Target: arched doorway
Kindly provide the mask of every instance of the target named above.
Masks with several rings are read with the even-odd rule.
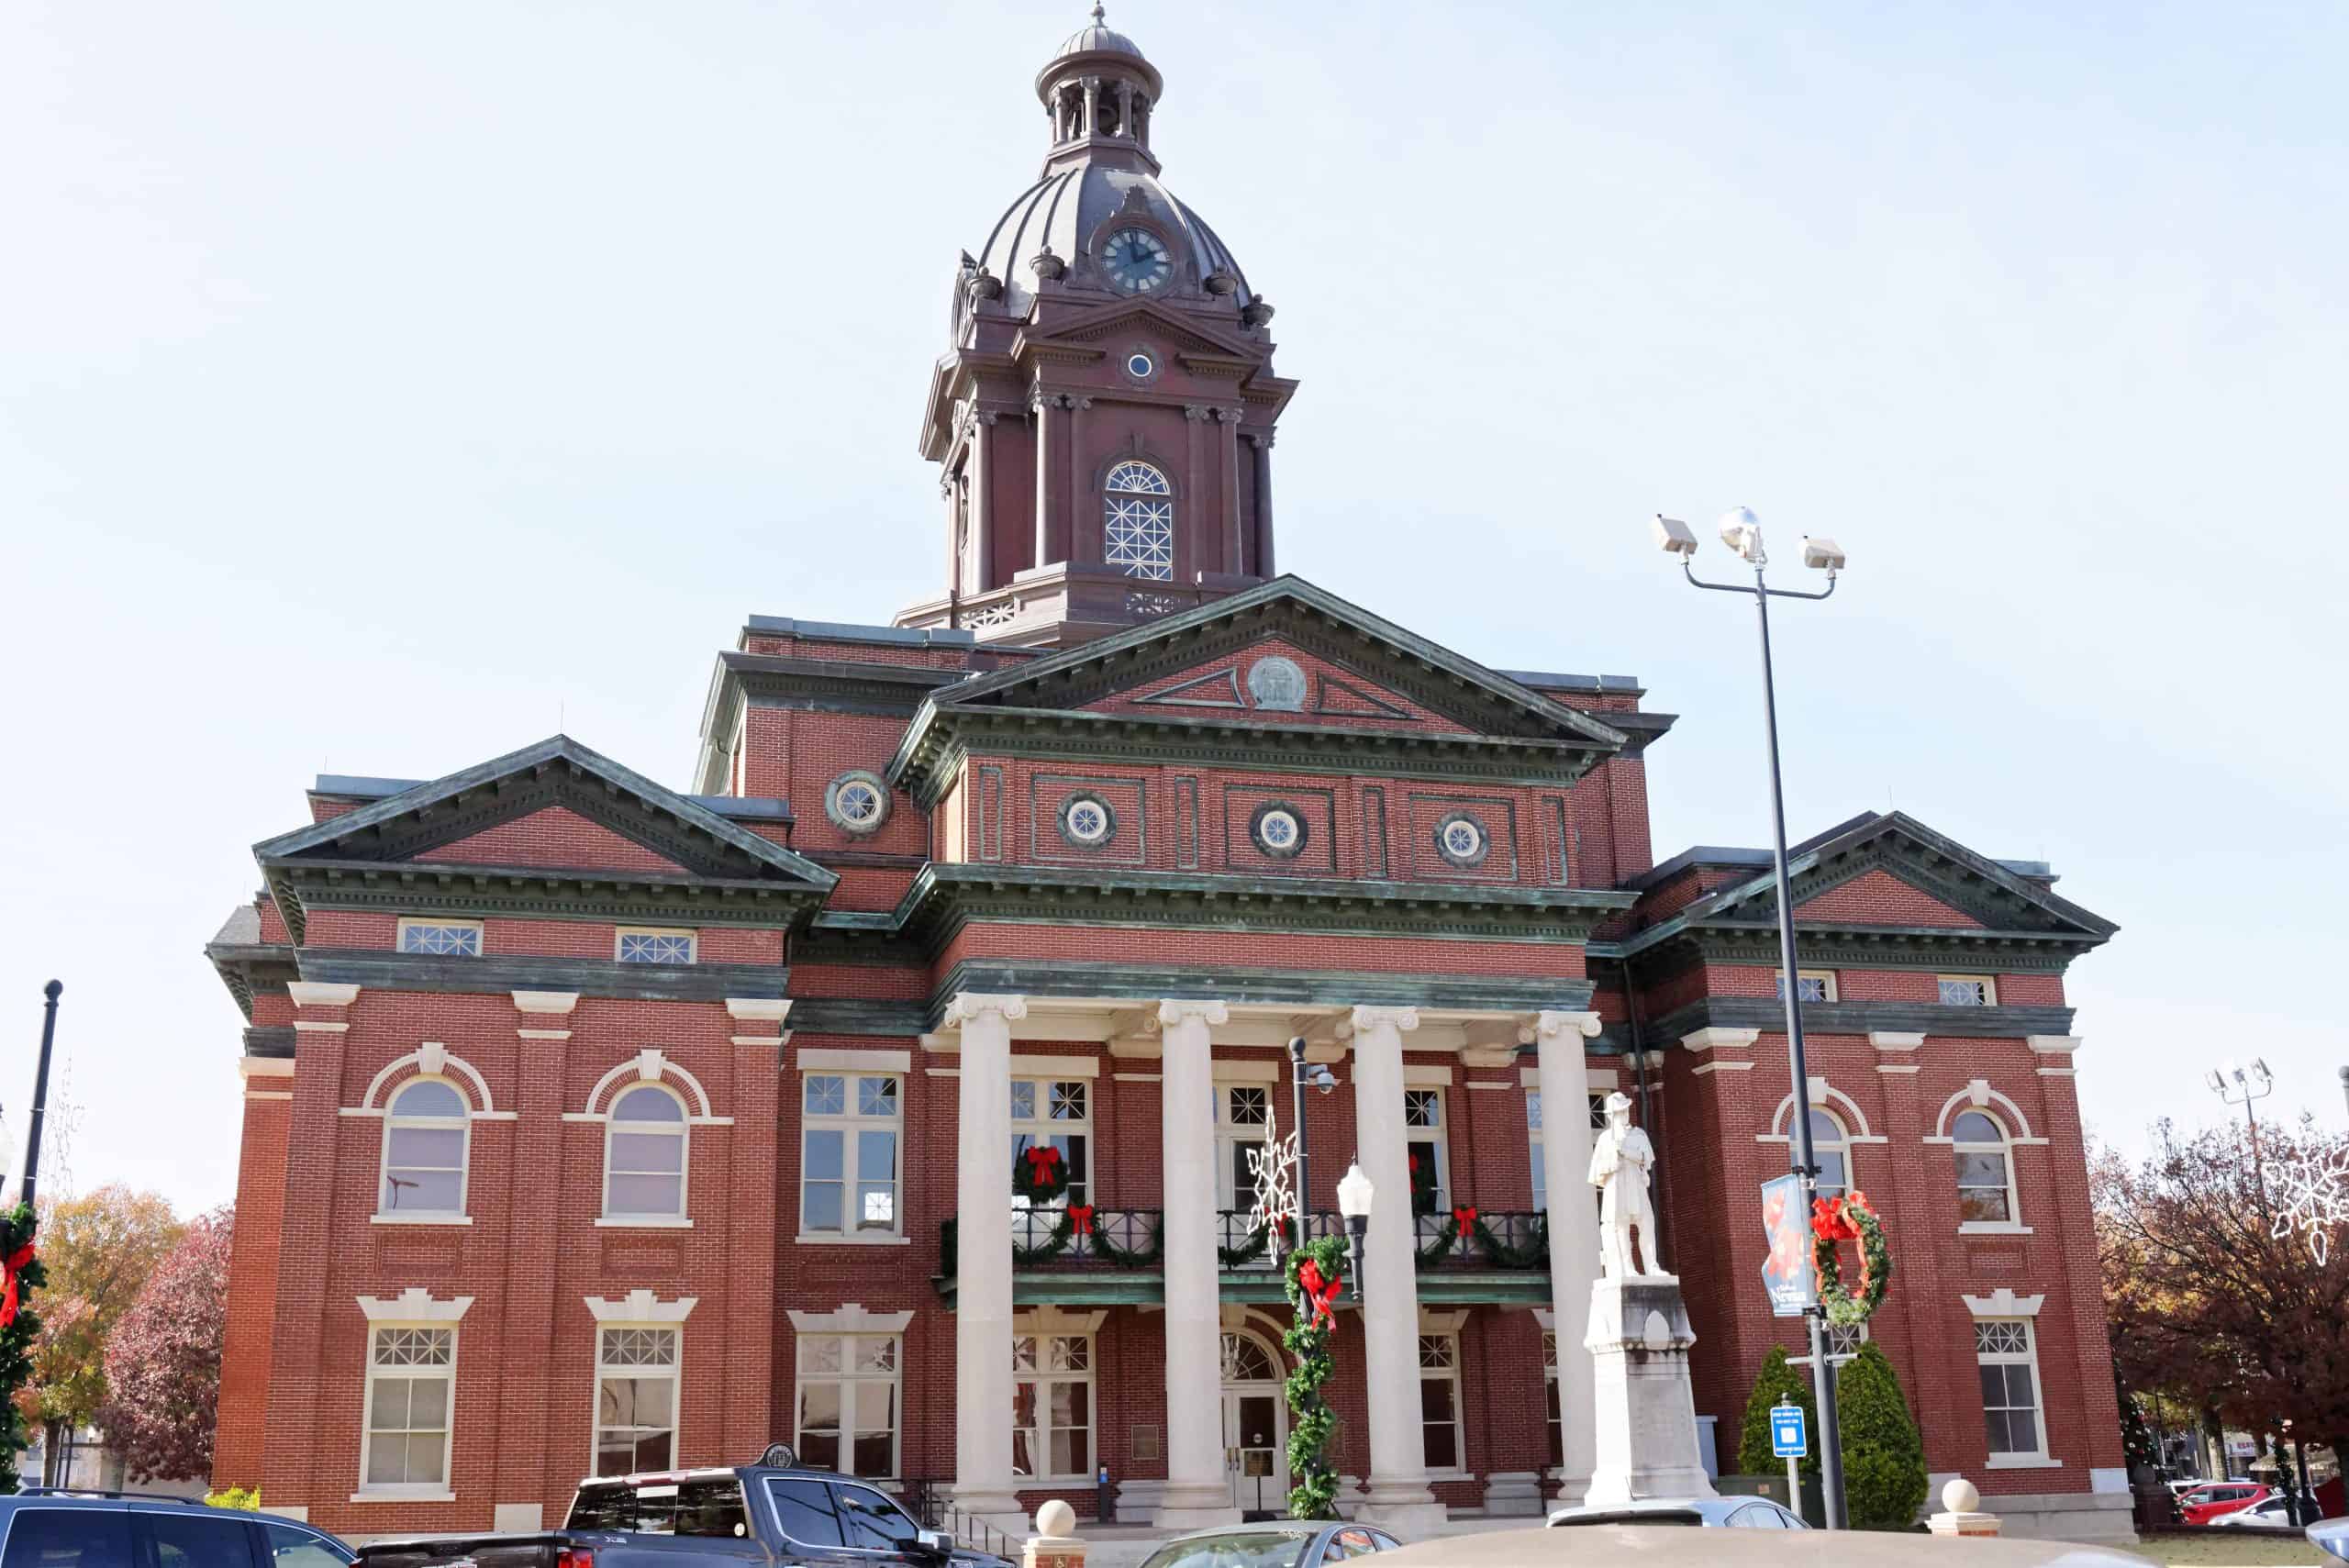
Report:
[[[1222,1431],[1233,1504],[1249,1518],[1278,1517],[1286,1513],[1289,1482],[1286,1461],[1286,1417],[1282,1361],[1264,1340],[1245,1329],[1226,1329],[1221,1336],[1221,1387]]]

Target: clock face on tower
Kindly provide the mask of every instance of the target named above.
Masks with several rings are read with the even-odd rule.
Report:
[[[1112,234],[1103,247],[1100,261],[1115,286],[1126,292],[1138,294],[1163,287],[1172,276],[1174,263],[1166,247],[1157,237],[1141,228],[1128,228]]]

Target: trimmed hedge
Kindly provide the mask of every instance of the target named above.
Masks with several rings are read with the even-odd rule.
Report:
[[[1784,1348],[1773,1347],[1763,1364],[1745,1410],[1738,1453],[1738,1468],[1741,1473],[1758,1475],[1782,1474],[1785,1462],[1774,1455],[1768,1412],[1776,1405],[1794,1404],[1804,1409],[1814,1451],[1801,1460],[1801,1474],[1806,1478],[1816,1477],[1817,1414],[1809,1375],[1790,1365]]]
[[[1928,1490],[1928,1477],[1919,1429],[1907,1405],[1892,1364],[1873,1342],[1865,1342],[1839,1374],[1836,1385],[1848,1520],[1854,1529],[1913,1530]]]

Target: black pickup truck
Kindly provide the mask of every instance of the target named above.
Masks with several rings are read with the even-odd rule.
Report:
[[[1006,1559],[957,1547],[950,1535],[925,1529],[895,1501],[871,1484],[794,1465],[789,1451],[777,1445],[761,1464],[593,1479],[581,1483],[562,1528],[540,1533],[406,1537],[375,1540],[361,1548],[357,1568],[1012,1568]]]

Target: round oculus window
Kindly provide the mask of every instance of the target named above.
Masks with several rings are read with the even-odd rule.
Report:
[[[1309,834],[1304,817],[1295,807],[1286,803],[1269,803],[1257,808],[1251,818],[1250,830],[1252,840],[1264,854],[1275,859],[1293,859],[1301,852]]]
[[[1136,351],[1130,354],[1125,363],[1126,372],[1132,377],[1139,380],[1147,380],[1154,374],[1156,368],[1153,359],[1147,352]]]
[[[1448,862],[1458,867],[1475,867],[1485,860],[1489,849],[1489,840],[1482,823],[1469,813],[1455,813],[1440,821],[1435,830],[1435,843],[1440,855]]]
[[[875,773],[855,769],[838,776],[827,789],[826,813],[835,825],[853,834],[868,834],[877,829],[887,817],[890,797],[887,787]]]
[[[1063,835],[1070,843],[1085,848],[1097,847],[1108,841],[1115,832],[1115,816],[1109,806],[1097,795],[1072,795],[1062,808],[1060,823]]]

